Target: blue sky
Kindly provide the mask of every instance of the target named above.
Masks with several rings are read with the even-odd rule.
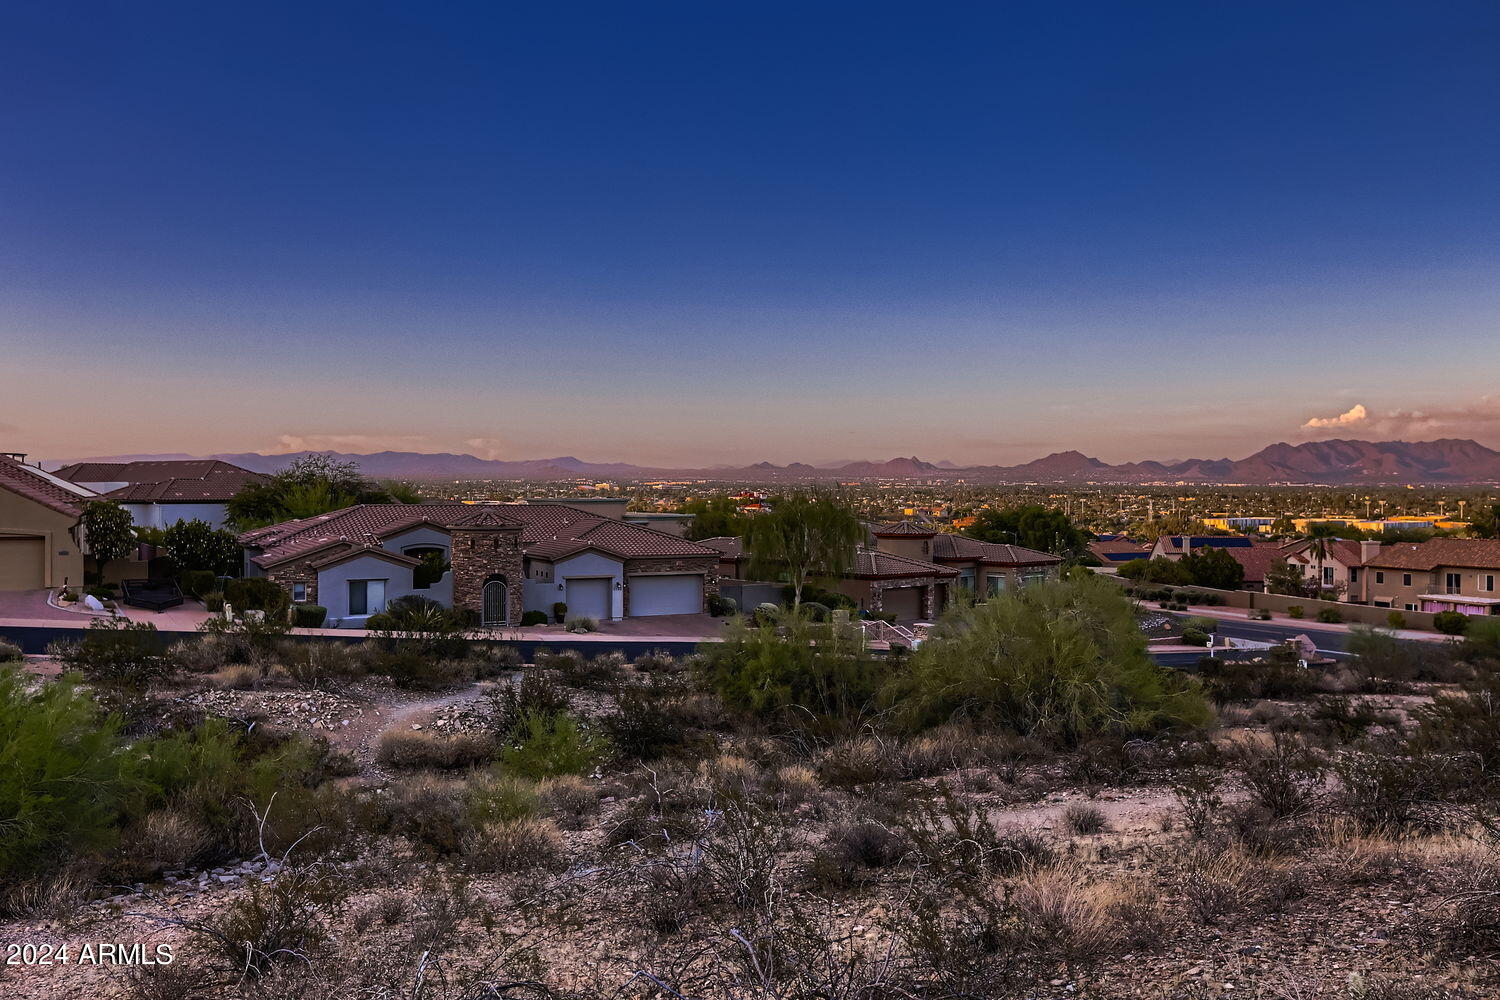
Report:
[[[1500,5],[1438,4],[545,5],[471,4],[11,4],[0,11],[0,362],[0,433],[9,447],[55,457],[119,452],[402,448],[684,464],[917,455],[968,462],[1012,461],[1073,447],[1110,459],[1242,455],[1280,438],[1471,436],[1500,447],[1500,268]],[[1364,417],[1308,429],[1360,405]]]

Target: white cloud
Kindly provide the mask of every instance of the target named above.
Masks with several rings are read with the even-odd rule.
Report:
[[[280,452],[315,451],[335,451],[365,453],[381,451],[419,451],[429,442],[429,436],[422,434],[372,435],[356,434],[283,434],[278,436],[276,450]]]
[[[477,437],[464,440],[464,444],[469,451],[477,457],[488,460],[498,460],[506,457],[507,443],[504,439],[489,437]]]
[[[1303,424],[1303,429],[1345,427],[1364,423],[1370,414],[1363,404],[1355,404],[1353,407],[1335,417],[1320,418],[1316,417],[1310,419]]]

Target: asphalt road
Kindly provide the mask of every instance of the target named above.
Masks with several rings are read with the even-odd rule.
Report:
[[[1218,620],[1216,631],[1218,635],[1261,642],[1276,643],[1304,634],[1311,638],[1319,652],[1329,657],[1340,658],[1347,656],[1349,633],[1344,631],[1303,628],[1294,623],[1261,622]],[[1153,652],[1153,659],[1164,665],[1182,668],[1195,668],[1200,659],[1208,654],[1207,649],[1200,652]],[[1257,656],[1259,651],[1247,650],[1236,654],[1242,656]],[[1214,654],[1223,657],[1226,651],[1219,649]],[[1179,619],[1193,616],[1177,615]]]

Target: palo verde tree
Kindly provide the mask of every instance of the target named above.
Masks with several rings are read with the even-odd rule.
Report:
[[[907,670],[894,676],[885,695],[898,719],[914,730],[962,718],[1069,746],[1098,735],[1150,736],[1167,730],[1207,725],[1214,717],[1195,678],[1153,663],[1130,602],[1118,587],[1090,573],[1001,593],[986,602],[948,613],[912,656]]]
[[[855,561],[858,547],[865,535],[865,527],[851,509],[831,495],[798,493],[772,500],[770,511],[750,519],[744,533],[744,546],[750,558],[750,572],[756,576],[784,581],[793,588],[793,607],[800,607],[803,588],[812,580],[839,577],[851,569]]]
[[[88,554],[94,560],[96,577],[102,575],[104,565],[113,560],[126,558],[136,546],[137,540],[131,515],[118,501],[107,500],[89,502],[85,507],[80,519],[84,537],[84,545]]]
[[[693,515],[686,536],[691,540],[727,536],[738,536],[743,532],[747,518],[734,500],[725,496],[691,500],[679,507],[679,513]]]
[[[228,519],[237,529],[246,530],[295,518],[309,517],[361,503],[413,503],[420,499],[414,490],[403,484],[384,486],[364,478],[357,462],[339,460],[332,455],[315,453],[298,457],[284,470],[267,480],[251,484],[240,490],[227,504]]]

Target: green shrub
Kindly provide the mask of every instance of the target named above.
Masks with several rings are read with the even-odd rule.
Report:
[[[464,808],[465,821],[472,827],[478,828],[491,824],[536,817],[541,812],[541,799],[536,785],[522,778],[501,772],[490,774],[468,784]]]
[[[1317,614],[1317,621],[1324,623],[1342,623],[1344,619],[1341,611],[1336,608],[1321,608]]]
[[[180,575],[180,585],[183,592],[192,597],[201,598],[217,589],[217,577],[211,569],[196,570],[184,570]]]
[[[1290,618],[1297,619],[1303,619],[1305,616],[1305,608],[1301,605],[1290,605],[1287,609],[1287,613]]]
[[[1435,628],[1442,633],[1450,635],[1464,635],[1469,623],[1469,616],[1455,611],[1445,611],[1435,614],[1433,623]]]
[[[166,672],[168,665],[156,626],[150,622],[136,622],[126,618],[94,618],[81,641],[64,641],[55,643],[48,649],[52,655],[70,669],[78,670],[93,681],[130,687],[140,687]]]
[[[555,622],[559,624],[563,623],[567,614],[567,603],[559,601],[552,604],[552,612]]]
[[[0,639],[0,663],[10,663],[23,661],[24,657],[21,647],[7,640]]]
[[[597,632],[598,628],[598,621],[590,616],[582,615],[570,615],[566,618],[565,625],[566,632],[582,634]]]
[[[1188,628],[1183,631],[1182,639],[1184,644],[1200,646],[1208,646],[1210,641],[1210,635],[1204,631],[1194,628]]]
[[[887,694],[897,716],[913,727],[932,726],[961,717],[1070,744],[1105,733],[1141,735],[1208,724],[1214,718],[1196,679],[1153,663],[1127,597],[1111,581],[1090,577],[1039,584],[994,596],[984,604],[948,613],[911,657],[909,670],[893,679]]]
[[[592,772],[604,759],[609,749],[607,740],[588,729],[569,713],[547,714],[533,712],[522,715],[510,736],[510,743],[501,751],[500,762],[507,771],[535,780],[567,774],[586,774]]]
[[[731,620],[722,643],[708,644],[701,659],[707,681],[731,710],[764,718],[787,715],[793,720],[854,720],[868,713],[875,705],[882,668],[877,658],[866,649],[862,630],[858,626],[817,623],[804,614],[778,611],[778,623],[753,624],[743,619]]]
[[[709,614],[715,617],[724,617],[734,614],[738,611],[738,605],[733,599],[716,594],[709,594],[706,599],[706,607]]]
[[[323,625],[327,617],[327,608],[322,606],[309,604],[298,604],[293,606],[292,617],[292,623],[295,627],[306,628],[318,628]]]
[[[216,614],[222,613],[226,602],[223,592],[212,592],[204,595],[202,599],[206,610]]]
[[[527,611],[523,613],[520,622],[520,626],[525,627],[530,627],[547,624],[549,620],[548,616],[545,612],[539,611]]]
[[[119,821],[127,805],[147,791],[139,754],[126,749],[119,738],[117,717],[101,719],[93,701],[65,678],[29,691],[28,679],[13,666],[0,667],[0,829],[0,886],[61,867],[71,856],[101,853],[117,841]]]
[[[1218,628],[1218,621],[1212,618],[1201,616],[1188,617],[1184,622],[1185,628],[1195,629],[1201,632],[1212,634],[1216,632]]]
[[[290,596],[287,590],[269,579],[261,577],[227,580],[224,590],[225,602],[232,606],[237,614],[249,610],[265,612],[267,617],[284,616],[290,604]]]
[[[1392,629],[1404,629],[1407,624],[1405,616],[1401,611],[1393,610],[1387,613],[1387,626]]]

